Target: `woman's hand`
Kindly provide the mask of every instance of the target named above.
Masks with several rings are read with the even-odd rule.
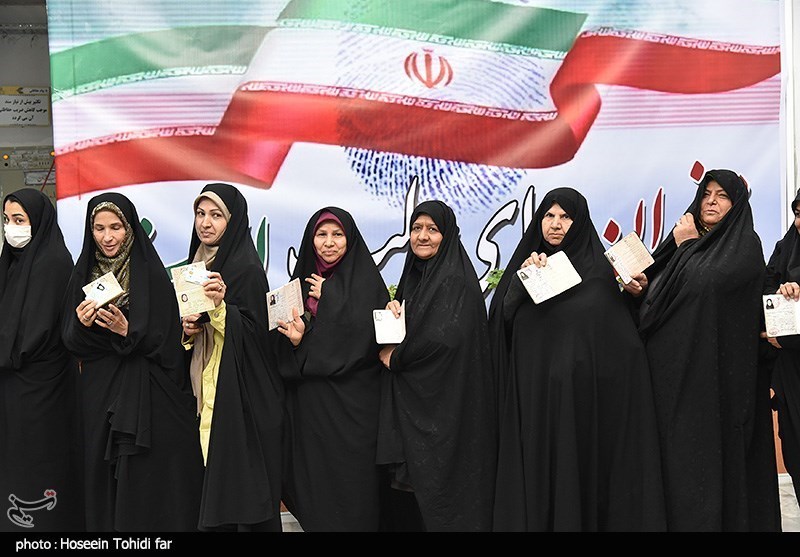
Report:
[[[215,308],[216,306],[217,308],[224,299],[226,291],[226,286],[219,272],[212,271],[208,273],[209,279],[203,283],[204,291],[205,295],[214,301]]]
[[[202,324],[196,322],[201,318],[201,313],[184,316],[181,320],[184,335],[187,337],[190,337],[198,333],[202,330]]]
[[[292,307],[292,320],[287,323],[281,320],[278,320],[278,331],[289,339],[294,347],[297,347],[300,343],[304,335],[305,329],[305,323],[300,316],[297,307]]]
[[[673,237],[678,247],[686,240],[699,238],[700,236],[695,225],[694,218],[691,213],[684,213],[676,223],[676,225],[673,231]]]
[[[545,267],[547,262],[547,256],[543,253],[539,254],[536,252],[532,252],[530,256],[523,262],[520,268],[529,267],[527,266],[533,265],[538,268]]]
[[[392,344],[390,345],[384,345],[381,349],[379,353],[379,358],[383,364],[387,369],[390,369],[390,362],[392,354],[395,349],[397,345]]]
[[[108,309],[100,308],[97,311],[97,316],[96,321],[97,325],[113,332],[123,337],[127,336],[128,328],[128,322],[123,312],[113,304],[109,304]]]
[[[400,318],[402,311],[402,305],[400,301],[396,300],[392,300],[387,303],[385,310],[391,310],[395,318]]]
[[[97,317],[97,311],[96,302],[93,300],[83,300],[76,309],[76,315],[82,325],[88,328],[92,325]]]
[[[643,294],[649,283],[645,273],[640,273],[632,277],[632,281],[627,284],[622,283],[622,288],[634,297],[638,297]]]
[[[800,285],[796,282],[788,282],[780,285],[777,293],[783,295],[787,301],[793,299],[796,301],[800,300]]]
[[[309,296],[316,298],[318,301],[321,297],[322,291],[322,287],[323,283],[326,279],[316,274],[312,273],[310,277],[306,278],[305,281],[311,285],[309,292]]]
[[[782,348],[777,339],[777,338],[773,337],[769,337],[765,331],[760,332],[760,338],[766,339],[769,343],[775,347],[775,348],[780,349]]]

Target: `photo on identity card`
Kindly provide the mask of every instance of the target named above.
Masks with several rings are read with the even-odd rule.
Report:
[[[112,272],[109,272],[86,285],[82,288],[86,296],[86,300],[94,300],[99,308],[113,300],[123,293],[123,289]]]

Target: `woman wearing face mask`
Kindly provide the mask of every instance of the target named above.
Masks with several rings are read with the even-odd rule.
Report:
[[[491,300],[489,317],[500,387],[500,441],[494,523],[497,531],[663,531],[666,527],[659,447],[651,382],[646,354],[625,298],[620,292],[583,195],[571,188],[557,188],[546,194],[512,256]],[[535,304],[515,272],[520,268],[534,270],[548,265],[548,256],[565,253],[581,278],[580,283],[549,299]]]
[[[67,288],[62,333],[65,346],[81,361],[80,392],[84,453],[86,529],[90,531],[196,531],[202,476],[202,461],[195,422],[194,404],[184,364],[178,308],[174,290],[156,250],[141,225],[135,206],[119,193],[106,193],[94,197],[88,202],[83,245]],[[104,307],[85,297],[83,286],[111,272],[124,292]]]
[[[292,278],[302,279],[306,313],[287,323],[279,322],[279,331],[287,337],[294,348],[294,356],[281,360],[281,369],[287,385],[287,426],[288,450],[284,501],[305,531],[377,531],[380,517],[378,468],[375,463],[381,368],[372,317],[372,310],[384,307],[389,300],[388,290],[351,215],[338,207],[326,207],[313,214],[306,226]]]
[[[26,516],[35,531],[74,531],[83,529],[76,409],[77,364],[61,343],[60,319],[63,297],[73,264],[57,222],[55,208],[47,196],[36,189],[23,189],[4,197],[3,209],[5,243],[0,256],[0,307],[4,308],[0,328],[0,499],[7,505],[23,507],[27,503],[28,509],[0,517],[0,531],[26,532]],[[32,511],[30,503],[43,500],[42,507]]]
[[[384,365],[377,462],[387,471],[387,515],[383,528],[389,531],[490,531],[496,459],[496,418],[494,386],[485,303],[474,268],[460,240],[456,217],[451,208],[441,201],[426,201],[416,207],[410,219],[410,245],[394,300],[386,305],[397,317],[401,312],[401,302],[405,301],[406,337],[399,345],[386,345],[379,354]]]
[[[205,262],[210,278],[204,284],[206,295],[214,300],[215,308],[206,314],[188,316],[183,318],[184,346],[191,351],[190,374],[196,399],[201,442],[206,466],[199,526],[202,530],[221,531],[280,531],[281,472],[284,393],[274,352],[273,339],[269,336],[266,293],[269,289],[263,264],[260,260],[251,236],[246,200],[240,191],[230,184],[213,183],[205,186],[194,202],[194,223],[188,258],[191,262]]]

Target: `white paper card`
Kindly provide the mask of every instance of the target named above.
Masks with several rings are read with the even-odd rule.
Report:
[[[538,267],[531,265],[517,271],[517,274],[536,305],[557,295],[580,283],[581,278],[567,256],[562,250],[547,258],[547,264],[543,267]]]
[[[278,321],[290,322],[293,319],[292,308],[297,308],[298,314],[302,316],[304,312],[300,279],[296,278],[277,289],[268,292],[266,298],[267,302],[269,325],[269,331],[278,327]]]
[[[635,232],[631,232],[624,237],[603,253],[619,275],[621,280],[626,284],[631,283],[632,277],[640,273],[654,263],[654,259],[645,246],[639,237]]]
[[[98,307],[102,307],[123,293],[123,290],[112,272],[109,272],[86,285],[83,288],[87,300],[94,300]]]
[[[399,344],[404,340],[406,332],[405,321],[405,302],[403,301],[401,305],[401,314],[397,319],[391,310],[385,309],[377,309],[373,310],[373,318],[377,344]]]
[[[769,337],[776,337],[800,334],[800,305],[793,299],[787,300],[780,294],[764,295],[762,303],[765,318],[766,332]]]
[[[208,280],[208,272],[203,261],[199,261],[191,264],[172,268],[171,273],[179,308],[180,317],[215,310],[214,300],[205,295],[202,283]]]

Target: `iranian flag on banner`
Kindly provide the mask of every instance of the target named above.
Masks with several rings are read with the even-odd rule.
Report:
[[[426,158],[522,169],[550,168],[571,161],[602,114],[601,87],[692,95],[701,103],[708,95],[766,84],[781,71],[778,44],[753,44],[607,25],[586,27],[587,12],[478,0],[368,0],[357,2],[290,0],[273,20],[260,25],[214,24],[169,27],[114,35],[56,51],[51,57],[58,194],[60,198],[127,185],[186,180],[221,180],[270,189],[292,146],[299,142],[336,145]],[[774,103],[766,119],[775,118]]]

